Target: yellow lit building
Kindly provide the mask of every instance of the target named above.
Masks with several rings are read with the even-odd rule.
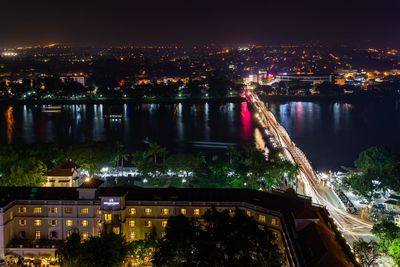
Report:
[[[323,208],[312,204],[310,198],[298,195],[291,191],[276,191],[269,193],[246,189],[206,189],[148,188],[132,187],[128,188],[99,186],[99,182],[92,184],[84,184],[78,188],[68,187],[42,187],[38,188],[20,187],[0,187],[0,254],[0,258],[10,255],[38,258],[51,258],[55,256],[56,246],[48,242],[65,239],[77,228],[83,240],[98,235],[105,230],[121,234],[129,241],[144,239],[154,227],[160,237],[164,236],[169,216],[181,214],[190,217],[199,218],[211,207],[221,210],[227,209],[233,213],[237,207],[243,210],[261,224],[272,230],[282,251],[287,256],[285,266],[312,266],[311,262],[339,264],[329,266],[350,266],[354,261],[349,247],[344,246],[344,239],[335,227],[327,211]]]

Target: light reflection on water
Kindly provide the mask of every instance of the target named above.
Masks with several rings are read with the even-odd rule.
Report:
[[[313,165],[319,170],[325,171],[331,169],[338,170],[343,166],[352,166],[353,162],[361,151],[369,147],[377,145],[386,145],[400,152],[400,100],[389,100],[385,101],[369,100],[357,101],[346,103],[342,103],[324,100],[324,101],[305,102],[283,101],[271,101],[267,104],[278,120],[285,127],[295,143],[307,154]]]
[[[40,108],[32,105],[17,105],[9,107],[0,107],[2,115],[0,119],[0,144],[21,141],[28,143],[43,142],[54,142],[65,144],[79,143],[92,140],[108,142],[119,141],[125,144],[129,150],[141,149],[146,146],[143,141],[147,138],[151,141],[157,142],[171,150],[186,151],[192,149],[191,141],[223,142],[240,144],[254,142],[254,128],[251,113],[246,103],[229,103],[225,104],[213,103],[203,104],[132,104],[110,105],[103,104],[85,105],[64,105],[60,113],[43,113]],[[123,119],[111,120],[103,116],[109,114],[121,114]]]
[[[4,113],[4,115],[6,123],[7,142],[8,144],[12,143],[13,139],[14,129],[14,119],[13,110],[14,110],[12,106],[9,106]]]

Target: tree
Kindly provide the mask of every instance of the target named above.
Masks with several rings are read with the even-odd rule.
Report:
[[[80,266],[79,263],[80,259],[81,247],[81,240],[80,235],[78,231],[73,231],[71,235],[66,239],[64,243],[61,243],[57,249],[56,253],[61,264],[65,267],[73,267]]]
[[[145,175],[146,174],[151,170],[151,161],[149,153],[146,151],[137,151],[132,154],[132,162],[138,170],[140,172]]]
[[[209,90],[210,95],[214,97],[225,97],[230,89],[231,89],[233,85],[232,81],[227,78],[228,77],[220,76],[212,76],[208,78]]]
[[[316,87],[316,88],[322,96],[323,95],[332,95],[339,94],[343,93],[343,89],[340,87],[336,85],[329,82],[324,82],[320,84]]]
[[[377,265],[377,260],[379,256],[378,244],[374,241],[372,240],[368,242],[364,241],[361,239],[359,240],[358,240],[353,243],[353,247],[355,255],[358,257],[360,264],[364,267],[378,266]]]
[[[394,239],[390,246],[389,251],[389,256],[390,254],[393,258],[395,262],[399,267],[400,265],[400,238],[395,238],[397,239]]]
[[[206,212],[203,217],[205,230],[201,232],[201,244],[199,254],[200,266],[281,266],[284,261],[283,253],[276,243],[275,238],[270,230],[265,227],[260,227],[255,220],[240,209],[236,209],[233,213],[228,210],[217,211],[214,207]]]
[[[149,144],[148,153],[153,156],[154,164],[157,164],[157,158],[161,153],[163,149],[159,144],[155,143],[151,143]]]
[[[52,168],[64,162],[66,158],[65,156],[65,152],[59,145],[55,144],[42,144],[38,143],[40,144],[26,145],[26,150],[26,154],[32,157],[34,157],[40,160],[47,165],[48,168]]]
[[[299,168],[295,165],[279,156],[278,157],[278,152],[272,151],[268,161],[263,151],[251,145],[245,145],[240,150],[230,149],[228,153],[229,153],[231,165],[233,170],[236,175],[232,177],[235,186],[239,180],[242,180],[241,184],[254,189],[258,189],[261,188],[270,190],[273,187],[278,186],[282,177],[287,176],[292,179],[297,175]]]
[[[174,154],[167,158],[166,163],[167,168],[171,169],[172,170],[177,173],[182,172],[184,176],[184,177],[188,178],[189,172],[194,172],[199,166],[199,161],[198,157],[195,156],[190,154]]]
[[[80,257],[80,264],[84,267],[95,267],[99,266],[106,267],[120,267],[127,256],[129,250],[129,246],[122,235],[117,235],[113,233],[106,233],[101,235],[101,237],[92,237],[87,241],[82,244],[82,251]]]
[[[175,216],[171,216],[168,220],[165,237],[160,240],[156,248],[154,255],[154,260],[153,262],[155,266],[188,266],[195,262],[194,257],[194,253],[196,250],[198,237],[200,229],[195,220],[187,218],[183,215],[179,215]]]
[[[134,259],[136,264],[140,266],[146,265],[150,265],[153,259],[154,255],[155,248],[158,242],[156,229],[153,227],[149,235],[143,240],[138,240],[131,242],[129,251],[128,255]]]
[[[379,188],[384,189],[393,188],[391,189],[396,189],[400,188],[400,182],[394,171],[395,167],[399,162],[399,157],[394,153],[390,150],[384,147],[377,147],[375,146],[361,152],[358,157],[355,161],[354,164],[357,169],[357,171],[362,173],[366,177],[364,178],[376,181]]]
[[[102,143],[88,142],[90,143],[85,143],[81,145],[71,147],[68,153],[70,159],[81,166],[81,167],[89,172],[90,177],[93,177],[94,173],[101,170],[103,166],[110,163],[114,161],[116,157],[115,154],[115,149],[111,146]]]
[[[16,162],[11,166],[10,170],[10,174],[8,178],[1,179],[3,186],[42,186],[46,181],[47,166],[41,161],[35,158],[29,157],[29,158]]]
[[[119,162],[120,162],[122,177],[123,175],[124,161],[126,161],[128,160],[129,154],[124,146],[124,145],[119,142],[117,142],[116,145],[115,150],[116,148],[115,156],[116,154],[116,161]]]
[[[213,208],[205,213],[200,220],[191,219],[181,215],[170,217],[167,225],[165,237],[158,242],[154,256],[154,265],[157,266],[271,266],[281,266],[284,261],[283,253],[276,243],[276,240],[272,232],[264,227],[259,227],[258,223],[251,217],[247,216],[243,210],[236,209],[232,215],[227,209],[220,212]]]
[[[128,254],[129,246],[122,235],[117,235],[113,233],[104,233],[99,237],[94,236],[84,242],[80,239],[80,235],[78,231],[74,231],[63,244],[58,247],[57,254],[63,266],[72,267],[95,267],[99,266],[106,267],[120,267]]]
[[[378,237],[378,245],[382,252],[384,253],[388,253],[390,246],[391,243],[399,236],[400,232],[400,227],[398,227],[395,223],[390,221],[384,220],[384,221],[374,224],[374,225],[371,231],[374,235]]]
[[[364,173],[355,172],[351,172],[347,175],[346,180],[346,182],[350,185],[352,189],[356,194],[360,195],[369,199],[372,199],[374,193],[378,188],[378,184],[373,181],[369,176],[364,174]]]

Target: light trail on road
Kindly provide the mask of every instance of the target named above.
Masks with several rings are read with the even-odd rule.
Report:
[[[284,127],[278,123],[275,117],[267,108],[264,103],[260,100],[256,94],[248,92],[247,91],[246,98],[251,101],[257,112],[257,119],[266,132],[271,134],[275,140],[284,151],[285,158],[298,165],[300,169],[299,175],[298,176],[303,186],[303,194],[311,197],[314,203],[325,206],[331,215],[339,229],[354,240],[354,239],[362,237],[370,237],[374,236],[370,232],[373,224],[365,221],[356,216],[345,211],[343,205],[331,188],[320,184],[314,170],[304,153],[292,141],[289,135]]]

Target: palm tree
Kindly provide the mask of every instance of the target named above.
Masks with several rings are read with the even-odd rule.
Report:
[[[123,177],[124,160],[125,161],[127,161],[129,156],[129,154],[124,146],[124,145],[119,142],[117,142],[116,147],[117,152],[116,150],[117,161],[120,162],[121,172]]]
[[[132,162],[138,170],[139,171],[143,173],[146,173],[150,168],[149,163],[150,165],[149,158],[150,156],[148,152],[146,151],[137,151],[132,154]]]
[[[154,164],[157,164],[157,156],[160,155],[163,150],[163,146],[162,148],[159,144],[155,143],[150,143],[149,146],[148,150],[149,154],[151,154],[153,156]]]
[[[236,156],[237,159],[237,156],[238,152],[236,148],[232,146],[229,146],[226,153],[229,157],[229,164],[232,165],[233,163],[233,161]]]
[[[164,147],[160,147],[159,151],[159,155],[162,156],[163,160],[163,165],[165,165],[165,163],[166,155],[168,154],[168,150]]]

